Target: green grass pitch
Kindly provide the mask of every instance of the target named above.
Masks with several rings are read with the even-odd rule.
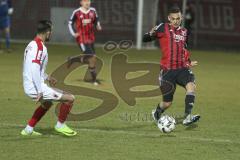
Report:
[[[1,97],[0,106],[0,160],[58,160],[150,160],[235,160],[240,159],[240,98],[239,94],[240,88],[240,54],[227,52],[192,51],[192,59],[199,60],[199,65],[193,69],[196,77],[197,87],[197,98],[194,113],[199,113],[202,117],[197,126],[187,128],[179,124],[173,132],[169,134],[165,134],[161,133],[151,120],[149,115],[154,107],[161,99],[161,97],[141,98],[137,98],[137,104],[132,107],[127,105],[117,94],[113,87],[110,75],[110,66],[112,54],[104,53],[102,48],[97,48],[98,55],[104,62],[104,66],[99,76],[102,81],[103,85],[96,87],[81,81],[84,70],[78,69],[73,72],[67,80],[69,84],[84,86],[95,89],[110,92],[119,98],[119,103],[116,109],[105,115],[93,120],[81,122],[69,122],[68,124],[78,131],[78,135],[72,138],[68,138],[56,135],[53,128],[57,120],[53,107],[49,112],[36,127],[36,130],[41,132],[45,135],[41,137],[21,137],[20,132],[32,114],[37,105],[24,95],[22,84],[22,70],[23,52],[26,45],[13,45],[14,52],[10,54],[0,54],[0,93]],[[68,56],[80,54],[79,49],[75,46],[70,46],[48,45],[49,56],[48,73],[51,73],[57,67],[65,61]],[[141,62],[146,61],[155,63],[159,62],[160,54],[158,50],[146,50],[138,51],[133,49],[126,52],[128,54],[130,62]],[[98,105],[101,101],[91,98],[76,96],[76,102],[72,112],[84,112],[92,109]],[[178,86],[173,105],[167,112],[169,114],[181,114],[184,110],[184,90]],[[158,78],[158,74],[157,76],[151,78]]]

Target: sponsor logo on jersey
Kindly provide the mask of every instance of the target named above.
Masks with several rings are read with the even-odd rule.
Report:
[[[185,39],[185,37],[181,35],[173,34],[174,38],[176,42],[184,41]]]
[[[86,25],[92,22],[92,20],[90,19],[83,19],[82,21],[83,25]]]

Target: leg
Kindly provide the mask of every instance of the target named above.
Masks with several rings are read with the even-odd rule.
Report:
[[[63,94],[60,100],[59,100],[61,103],[60,109],[58,117],[58,121],[57,126],[60,127],[63,125],[66,120],[69,113],[73,105],[75,97],[73,95],[69,94]]]
[[[185,106],[185,117],[190,114],[191,114],[192,109],[194,104],[195,98],[195,90],[196,86],[193,82],[189,82],[189,84],[188,82],[185,88],[186,88]]]
[[[10,28],[8,27],[4,29],[6,41],[6,47],[9,52],[10,46]]]
[[[89,60],[88,63],[88,69],[90,73],[92,78],[92,83],[93,81],[94,85],[98,85],[97,80],[97,75],[96,68],[97,58],[96,58],[94,45],[93,43],[91,44],[86,44],[85,47],[86,45],[86,49],[85,53],[86,55],[90,55],[91,57],[87,60]]]
[[[195,79],[194,75],[190,69],[183,69],[179,74],[179,75],[177,79],[177,83],[183,87],[185,87],[186,91],[185,104],[185,114],[184,112],[185,119],[183,120],[183,124],[185,125],[189,125],[193,123],[198,121],[200,118],[200,116],[198,115],[191,115],[192,109],[194,105],[195,99],[195,89],[196,91]]]
[[[36,109],[31,119],[29,120],[28,124],[24,130],[22,131],[22,135],[32,134],[33,132],[36,133],[38,133],[33,131],[33,130],[36,125],[41,119],[45,114],[51,107],[52,106],[52,102],[50,101],[44,101],[46,102],[42,102],[40,106]]]
[[[89,62],[89,58],[92,56],[85,55],[81,55],[79,56],[69,57],[67,61],[68,62],[67,67],[68,68],[70,68],[72,64],[77,62],[78,63],[88,64]]]
[[[68,94],[63,94],[60,100],[58,100],[62,103],[61,104],[59,111],[58,119],[57,123],[55,127],[55,130],[59,133],[63,134],[67,136],[74,136],[78,133],[74,131],[68,127],[65,123],[65,122],[67,119],[67,117],[70,112],[73,105],[74,99],[75,99],[73,95],[66,93]]]
[[[168,109],[172,104],[172,102],[160,102],[162,103],[158,104],[156,110],[154,110],[152,114],[153,114],[153,116],[156,121],[160,119],[162,113],[164,113],[164,111]]]
[[[1,36],[2,32],[1,23],[0,25],[0,53],[3,53],[2,45],[1,42],[2,44],[1,40]]]
[[[97,78],[96,67],[96,57],[94,54],[90,59],[89,57],[89,62],[88,67],[89,71],[91,74],[93,83],[95,83],[97,79],[95,78]]]
[[[173,98],[175,91],[176,86],[174,78],[175,77],[174,74],[176,73],[172,72],[170,72],[164,73],[162,70],[159,79],[160,85],[160,89],[162,93],[163,101],[159,104],[157,106],[156,110],[153,110],[152,114],[154,119],[156,120],[160,119],[162,113],[172,105]]]

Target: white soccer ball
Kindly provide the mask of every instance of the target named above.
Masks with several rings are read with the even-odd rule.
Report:
[[[173,117],[167,115],[163,115],[158,121],[157,123],[158,127],[160,130],[161,131],[164,133],[169,133],[173,131],[175,129],[176,121]]]

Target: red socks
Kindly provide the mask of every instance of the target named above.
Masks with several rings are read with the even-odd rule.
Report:
[[[36,127],[34,126],[38,123],[48,110],[49,109],[42,108],[44,107],[39,106],[35,111],[31,119],[29,120],[28,125],[32,127]],[[59,111],[58,121],[62,123],[64,123],[66,120],[69,113],[71,109],[73,104],[63,103],[62,103],[60,107],[60,113]]]
[[[63,103],[62,103],[60,107],[60,113],[59,111],[58,121],[62,123],[64,123],[66,120],[69,113],[71,109],[73,104]]]
[[[35,110],[35,111],[31,119],[29,120],[28,125],[32,127],[36,127],[34,126],[36,125],[39,120],[40,122],[40,120],[45,114],[48,110],[49,109],[45,109],[40,106]]]

